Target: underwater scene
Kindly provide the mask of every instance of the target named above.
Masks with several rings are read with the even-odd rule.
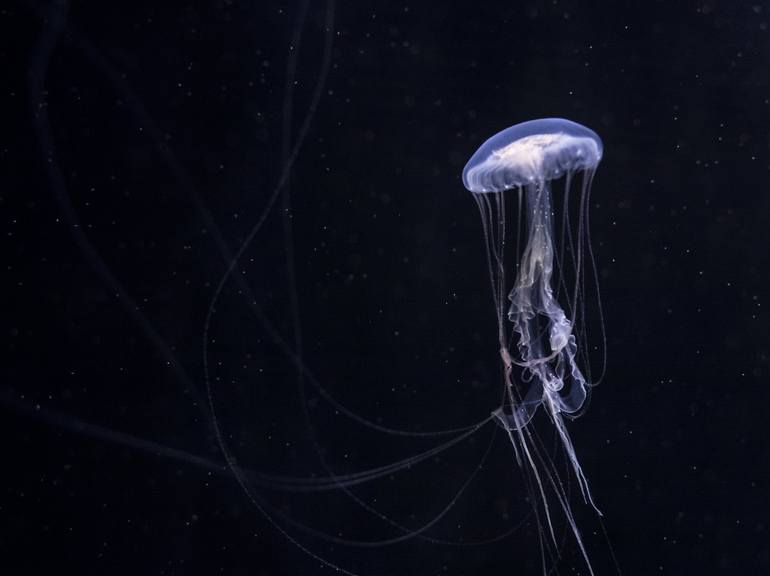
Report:
[[[0,9],[2,129],[0,133],[0,206],[4,268],[0,387],[3,469],[0,485],[0,550],[7,574],[461,576],[496,575],[770,575],[770,2],[394,2],[326,0],[169,2],[9,1]]]

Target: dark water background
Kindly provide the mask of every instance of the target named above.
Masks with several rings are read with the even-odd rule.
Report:
[[[584,416],[570,424],[570,432],[604,519],[606,538],[592,510],[572,498],[597,574],[614,574],[613,550],[623,574],[765,574],[770,572],[770,383],[768,314],[770,271],[770,4],[765,2],[633,3],[336,2],[292,2],[11,2],[0,9],[1,106],[0,157],[3,273],[0,556],[7,574],[330,574],[268,523],[223,465],[204,397],[203,326],[211,298],[230,261],[264,211],[290,158],[291,171],[263,226],[238,260],[213,315],[209,361],[214,404],[228,446],[242,467],[289,476],[325,475],[317,450],[336,473],[357,472],[422,452],[442,440],[377,434],[336,412],[305,376],[301,392],[295,367],[276,339],[295,351],[299,333],[304,363],[326,390],[358,415],[385,426],[414,431],[454,428],[481,421],[499,404],[500,388],[494,324],[478,212],[459,179],[465,161],[485,138],[510,124],[545,116],[569,117],[598,131],[606,146],[590,205],[593,245],[599,266],[608,340],[608,373]],[[338,492],[293,493],[255,488],[287,531],[319,556],[359,574],[541,574],[537,531],[508,442],[498,433],[482,468],[449,512],[421,536],[469,543],[517,530],[494,545],[444,545],[418,538],[393,546],[351,547],[332,543],[286,522],[283,516],[347,540],[378,541],[402,534]],[[394,520],[415,530],[442,511],[479,463],[494,431],[489,423],[468,440],[413,468],[352,490]],[[566,535],[558,574],[587,574],[572,539]]]

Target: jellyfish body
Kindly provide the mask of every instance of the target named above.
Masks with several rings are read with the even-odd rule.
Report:
[[[583,291],[586,283],[586,259],[593,265],[593,256],[588,235],[588,202],[593,175],[602,157],[603,145],[597,134],[582,125],[564,119],[550,118],[521,123],[501,131],[483,143],[467,163],[462,176],[465,187],[472,192],[481,213],[498,328],[498,336],[505,383],[505,402],[493,414],[509,434],[519,464],[526,463],[541,496],[548,528],[555,541],[546,495],[549,486],[553,489],[570,524],[590,570],[590,565],[558,473],[539,448],[537,440],[528,426],[539,407],[544,406],[564,449],[585,501],[594,504],[563,418],[575,418],[586,405],[592,383],[581,368],[579,342],[585,340]],[[558,245],[555,234],[552,183],[564,180],[562,218]],[[516,193],[518,205],[518,225],[515,240],[507,237],[506,199]],[[570,188],[577,175],[581,176],[581,193],[577,201],[577,226],[570,219]],[[513,275],[513,287],[508,291],[506,278]],[[591,280],[597,277],[594,266]]]

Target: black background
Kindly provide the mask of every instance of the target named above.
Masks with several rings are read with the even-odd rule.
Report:
[[[209,358],[213,401],[226,444],[242,467],[280,476],[325,475],[317,450],[336,473],[356,472],[405,458],[445,440],[376,433],[335,411],[304,374],[301,393],[295,365],[277,340],[295,350],[299,333],[304,364],[324,389],[364,419],[412,432],[454,428],[483,420],[500,402],[498,358],[479,215],[459,176],[465,161],[483,140],[504,127],[536,117],[564,116],[600,133],[606,147],[590,206],[593,245],[599,265],[608,339],[608,371],[586,414],[569,427],[606,527],[606,539],[594,513],[575,497],[573,505],[597,574],[615,574],[612,550],[623,574],[762,574],[770,572],[768,533],[770,502],[768,311],[770,196],[770,4],[757,2],[547,2],[411,2],[288,2],[135,2],[12,3],[0,9],[1,67],[0,190],[3,260],[0,554],[9,573],[122,574],[333,574],[282,536],[223,465],[205,398],[203,325],[216,285],[268,205],[290,157],[290,175],[263,225],[236,262],[211,319]],[[378,541],[402,534],[338,492],[292,493],[248,484],[250,493],[292,537],[323,559],[359,574],[541,574],[537,532],[509,444],[498,433],[483,467],[449,512],[421,536],[469,543],[519,528],[491,545],[445,545],[418,538],[392,546],[348,547],[315,536],[285,518],[349,540]],[[495,427],[489,423],[469,439],[421,464],[352,490],[397,523],[416,529],[439,514],[478,464]],[[558,573],[587,573],[571,537],[565,537]]]

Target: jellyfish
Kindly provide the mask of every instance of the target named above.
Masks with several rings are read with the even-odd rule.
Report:
[[[586,350],[580,348],[586,340],[584,291],[587,283],[595,285],[598,304],[598,280],[588,230],[588,205],[593,176],[602,157],[603,145],[597,134],[586,127],[566,119],[550,118],[524,122],[510,127],[487,139],[468,161],[462,173],[463,184],[471,192],[480,210],[497,323],[497,332],[504,385],[504,400],[493,416],[508,433],[518,463],[526,467],[534,489],[541,494],[541,505],[554,545],[556,540],[546,493],[555,493],[589,568],[593,572],[569,504],[569,498],[554,464],[548,459],[536,434],[531,429],[531,423],[540,406],[545,410],[575,476],[584,501],[598,513],[564,421],[579,416],[586,408],[592,384]],[[509,239],[507,205],[512,198],[518,204],[516,237]],[[553,191],[560,182],[562,208],[560,231],[556,234]],[[577,224],[570,215],[570,189],[577,178],[582,180],[576,209]],[[587,259],[593,275],[586,280]],[[513,283],[509,291],[506,283],[510,275]],[[601,337],[604,342],[603,323],[601,319]]]

